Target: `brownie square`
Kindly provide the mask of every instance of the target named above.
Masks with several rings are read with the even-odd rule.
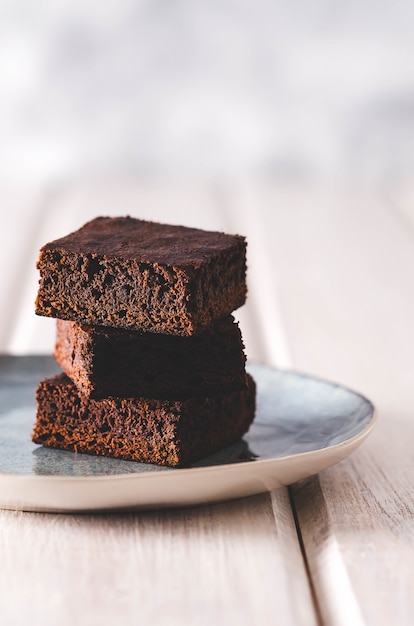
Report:
[[[227,389],[246,389],[245,357],[243,344],[239,327],[232,316],[227,316],[215,322],[207,329],[190,337],[185,337],[86,325],[76,322],[57,320],[56,329],[55,358],[66,374],[72,379],[80,393],[95,399],[111,396],[120,397],[144,396],[154,398],[180,398]]]
[[[71,234],[46,244],[40,250],[37,265],[40,277],[35,310],[36,314],[95,325],[141,330],[186,336],[192,335],[243,305],[246,298],[246,242],[244,237],[140,220],[128,217],[98,217]]]
[[[125,459],[168,466],[186,466],[236,441],[246,433],[254,418],[255,410],[256,388],[254,380],[248,375],[248,389],[241,391],[225,391],[218,394],[197,396],[180,400],[166,400],[142,398],[108,398],[100,400],[88,399],[79,395],[73,382],[64,373],[39,383],[36,393],[37,405],[37,415],[32,438],[34,442],[45,446],[89,454],[104,455]]]

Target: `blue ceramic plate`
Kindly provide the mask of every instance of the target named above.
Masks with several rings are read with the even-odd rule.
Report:
[[[342,386],[293,372],[281,371],[267,366],[250,363],[247,368],[256,380],[258,392],[256,418],[248,434],[232,446],[202,460],[190,468],[176,469],[50,449],[33,444],[30,437],[35,417],[34,393],[39,380],[60,371],[51,357],[20,357],[2,356],[0,362],[0,507],[25,510],[56,511],[102,510],[128,508],[153,508],[199,504],[246,496],[286,485],[316,473],[342,460],[358,447],[373,428],[375,420],[374,407],[368,399]]]

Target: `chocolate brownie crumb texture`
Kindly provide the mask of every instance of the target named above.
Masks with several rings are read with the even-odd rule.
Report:
[[[92,400],[80,397],[72,381],[66,375],[62,374],[40,382],[36,394],[38,408],[36,422],[33,433],[33,441],[49,447],[169,466],[186,466],[234,442],[247,432],[254,418],[256,390],[254,380],[248,374],[248,388],[243,391],[224,392],[208,396],[202,395],[182,400],[160,400],[141,398]]]
[[[244,237],[177,226],[171,226],[125,217],[119,218],[99,217],[86,224],[77,231],[41,247],[37,265],[40,273],[39,287],[36,302],[36,314],[97,325],[189,336],[207,327],[215,320],[232,312],[244,304],[246,297],[246,243]]]

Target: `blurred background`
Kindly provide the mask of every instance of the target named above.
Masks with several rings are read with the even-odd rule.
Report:
[[[288,2],[264,0],[115,0],[103,2],[98,0],[0,0],[0,181],[53,182],[82,177],[114,177],[224,179],[252,176],[289,179],[328,179],[347,178],[368,181],[410,177],[414,169],[414,5],[408,0],[292,0]]]
[[[249,297],[239,316],[249,356],[287,367],[307,345],[310,359],[300,365],[314,372],[329,374],[332,363],[354,348],[346,380],[358,382],[355,361],[368,377],[376,370],[361,348],[385,334],[372,325],[373,318],[389,329],[392,307],[413,319],[403,264],[390,252],[392,243],[402,259],[398,232],[388,222],[391,205],[405,232],[414,232],[414,4],[408,0],[253,0],[81,0],[0,0],[0,205],[2,212],[0,243],[4,270],[0,275],[1,310],[0,350],[18,353],[50,351],[54,341],[55,322],[33,315],[38,281],[36,262],[40,246],[71,231],[97,215],[125,215],[243,234],[248,238]],[[401,361],[399,346],[407,345],[404,333],[397,343],[395,332],[389,335],[387,351]]]

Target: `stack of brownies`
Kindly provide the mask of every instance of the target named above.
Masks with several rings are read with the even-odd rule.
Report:
[[[32,441],[49,447],[171,466],[186,466],[238,440],[249,428],[254,417],[256,392],[254,380],[246,372],[242,336],[231,312],[244,304],[246,297],[246,243],[244,237],[177,226],[171,226],[125,217],[118,218],[98,217],[76,231],[41,248],[37,265],[40,277],[36,306],[36,314],[57,318],[54,356],[64,372],[40,382],[36,393],[37,413]]]

